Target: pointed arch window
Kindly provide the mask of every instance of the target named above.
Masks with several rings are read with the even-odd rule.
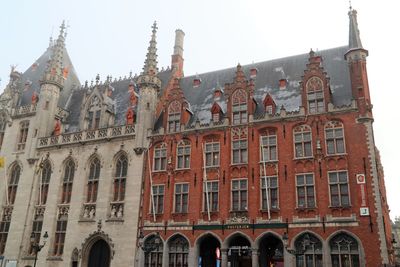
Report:
[[[190,161],[191,149],[190,142],[186,141],[181,141],[177,146],[177,169],[186,169],[190,168]]]
[[[360,267],[360,255],[358,243],[354,238],[344,233],[341,233],[332,238],[329,243],[331,250],[331,259],[333,267]]]
[[[168,132],[170,132],[171,133],[180,131],[180,127],[181,111],[181,104],[176,100],[169,105],[168,110]]]
[[[248,119],[247,118],[247,109],[248,111],[247,104],[247,95],[245,91],[241,89],[238,89],[233,93],[232,98],[232,121],[234,125],[238,124],[247,123]]]
[[[306,266],[315,267],[323,267],[322,255],[323,253],[322,246],[322,242],[316,237],[312,234],[306,233],[298,237],[295,242],[295,248],[297,253],[296,256],[296,267],[302,267]]]
[[[154,150],[154,162],[153,167],[154,171],[162,171],[166,170],[167,156],[167,151],[165,143],[162,144],[157,146],[156,146]]]
[[[169,267],[188,267],[188,263],[189,245],[187,240],[183,237],[178,235],[178,236],[174,237],[169,243]]]
[[[48,193],[51,175],[52,171],[50,162],[47,159],[43,164],[41,176],[41,180],[39,198],[39,205],[45,205],[47,202]]]
[[[311,128],[307,125],[303,125],[296,127],[293,134],[294,134],[295,154],[295,158],[304,158],[311,157],[313,156],[312,151],[312,141]]]
[[[65,166],[63,179],[62,190],[61,200],[61,204],[66,204],[70,203],[71,199],[72,190],[74,175],[75,169],[75,165],[74,160],[70,159],[66,162]]]
[[[95,203],[97,200],[98,186],[101,166],[100,161],[98,158],[94,158],[91,162],[90,164],[90,168],[87,186],[87,193],[86,202],[89,203]]]
[[[9,180],[8,189],[8,203],[9,205],[13,205],[15,201],[19,181],[20,177],[21,169],[19,165],[17,164],[16,164],[12,167],[11,171],[11,175]]]
[[[0,149],[1,149],[4,137],[4,134],[6,126],[6,121],[7,123],[6,117],[4,113],[1,113],[0,116]]]
[[[308,109],[309,113],[318,113],[323,112],[325,111],[323,85],[323,81],[319,78],[315,76],[313,76],[307,81],[306,85],[307,95]]]
[[[343,125],[341,122],[335,121],[329,121],[325,126],[326,149],[328,155],[343,154],[345,153],[345,149],[344,132]]]
[[[144,266],[147,267],[162,267],[163,249],[163,244],[159,237],[153,235],[145,240],[145,246],[148,247],[154,248],[155,249],[147,253],[145,253],[145,262]]]
[[[116,165],[116,170],[114,180],[114,184],[113,201],[124,201],[125,196],[126,182],[127,173],[128,163],[127,157],[125,155],[121,155],[118,159]]]

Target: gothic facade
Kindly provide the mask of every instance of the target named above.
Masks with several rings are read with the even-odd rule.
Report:
[[[153,25],[151,38],[142,74],[117,79],[96,77],[96,82],[80,84],[65,46],[64,24],[56,41],[51,42],[46,52],[23,74],[12,68],[9,83],[0,98],[0,135],[1,155],[5,160],[1,173],[7,180],[0,185],[1,216],[0,220],[0,254],[6,266],[33,266],[36,254],[39,266],[218,266],[294,266],[377,266],[394,263],[389,210],[386,201],[383,170],[373,136],[373,116],[366,69],[367,50],[361,44],[355,10],[350,10],[349,44],[341,47],[263,62],[187,77],[183,76],[183,32],[177,29],[171,67],[159,72],[157,65],[156,24]]]

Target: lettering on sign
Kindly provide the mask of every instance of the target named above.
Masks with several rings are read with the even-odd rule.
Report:
[[[369,216],[369,208],[367,207],[364,207],[360,208],[360,216]]]

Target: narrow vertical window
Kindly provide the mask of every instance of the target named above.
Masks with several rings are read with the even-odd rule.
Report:
[[[154,152],[154,162],[153,167],[154,171],[161,171],[166,170],[166,165],[167,153],[166,146],[164,143],[160,145],[155,147]]]
[[[71,199],[72,190],[74,175],[75,168],[75,164],[72,160],[68,160],[65,166],[63,179],[62,190],[61,200],[61,204],[66,204],[70,203]]]
[[[43,223],[43,217],[42,210],[44,213],[44,210],[36,209],[36,213],[33,222],[32,227],[32,231],[34,238],[34,242],[32,243],[39,244],[40,242],[41,234]],[[29,249],[29,254],[33,255],[35,252],[34,248],[31,245]]]
[[[40,189],[39,200],[39,205],[45,205],[47,202],[48,193],[49,189],[50,180],[52,171],[50,162],[47,159],[43,164],[41,179]]]
[[[0,113],[0,149],[1,149],[4,137],[4,134],[6,126],[7,118],[6,120],[6,116],[3,112],[1,115]]]
[[[276,176],[266,176],[262,177],[261,178],[261,198],[262,204],[261,206],[262,210],[267,210],[269,204],[269,209],[277,209],[279,208],[278,193],[278,177]]]
[[[168,110],[168,132],[170,132],[171,133],[180,131],[180,127],[181,111],[181,105],[178,101],[174,101],[169,105]]]
[[[248,191],[247,186],[247,179],[239,179],[235,180],[232,180],[231,189],[232,209],[232,211],[247,211],[247,195]]]
[[[325,110],[324,100],[323,83],[321,79],[315,76],[309,79],[306,84],[308,106],[308,108],[309,113],[317,113],[324,112]]]
[[[347,171],[338,171],[336,172],[329,172],[328,174],[329,182],[330,198],[330,202],[332,207],[346,207],[350,205],[349,189],[348,182],[348,178]]]
[[[11,213],[8,212],[10,211],[4,208],[3,207],[3,212],[0,223],[0,255],[3,255],[4,253],[5,248],[7,240],[9,229],[11,221]]]
[[[204,199],[203,204],[204,202],[204,208],[203,210],[207,212],[209,207],[210,212],[214,212],[218,211],[218,204],[219,186],[218,181],[206,181],[203,186]]]
[[[57,220],[56,227],[55,238],[54,242],[53,255],[56,256],[61,256],[63,253],[64,249],[65,237],[67,228],[67,224],[68,220],[67,221],[67,216],[61,215],[59,219]]]
[[[126,181],[127,173],[128,163],[127,159],[125,155],[121,155],[117,161],[116,167],[116,171],[114,179],[114,188],[113,201],[124,201],[125,195]]]
[[[90,169],[87,186],[87,195],[86,202],[89,203],[95,203],[97,199],[98,186],[100,173],[100,162],[98,158],[96,158],[91,162],[90,167]]]
[[[261,154],[261,161],[264,162],[274,161],[278,160],[277,150],[277,136],[275,131],[273,130],[268,130],[265,135],[264,135],[260,137],[260,141],[261,147],[260,146]]]
[[[177,146],[177,169],[185,169],[190,168],[190,160],[191,148],[190,143],[186,141],[181,141]]]
[[[12,167],[11,171],[11,175],[9,180],[8,189],[8,203],[9,205],[13,205],[15,201],[17,191],[18,187],[19,180],[21,171],[21,169],[19,165],[16,164]]]
[[[188,206],[189,188],[189,184],[175,184],[175,213],[187,213],[188,211]]]
[[[247,118],[247,111],[248,107],[247,106],[247,95],[245,91],[244,90],[238,89],[233,93],[232,98],[232,121],[234,125],[240,124],[247,123],[248,119]]]
[[[205,153],[206,163],[206,167],[218,167],[220,163],[220,146],[219,142],[209,142],[205,144]]]
[[[232,142],[232,164],[240,164],[247,163],[247,139],[240,139]]]
[[[24,121],[20,123],[20,129],[18,137],[17,148],[18,151],[23,150],[25,149],[25,145],[27,140],[28,131],[29,127],[29,121]]]
[[[313,208],[316,206],[315,199],[314,181],[314,177],[313,174],[297,174],[296,177],[297,200],[297,204],[298,208]]]
[[[94,130],[99,128],[100,127],[101,111],[101,105],[100,100],[97,96],[93,96],[90,101],[89,108],[88,106],[86,118],[88,123],[88,129],[90,130]]]
[[[153,193],[153,203],[151,203],[151,207],[150,208],[152,214],[153,212],[153,206],[154,204],[155,213],[157,214],[161,214],[163,213],[164,201],[164,185],[153,185],[153,189],[152,187]]]
[[[306,125],[302,125],[297,127],[294,129],[294,140],[295,158],[301,158],[312,157],[312,155],[313,157],[311,139],[312,141],[311,134],[311,128]]]
[[[325,125],[325,133],[326,143],[327,153],[328,155],[341,154],[345,153],[345,148],[344,135],[343,124],[339,122],[335,121],[331,121]]]

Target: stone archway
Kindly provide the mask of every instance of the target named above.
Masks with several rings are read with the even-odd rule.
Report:
[[[231,267],[251,267],[252,265],[252,259],[251,244],[249,240],[245,237],[241,235],[236,235],[231,238],[229,242],[228,251],[228,263],[229,263]]]
[[[102,239],[99,239],[94,243],[90,249],[87,261],[88,261],[87,267],[110,267],[111,256],[110,253],[110,249],[106,241]]]
[[[198,241],[199,261],[198,259],[199,265],[199,266],[204,267],[216,267],[217,265],[217,249],[220,250],[221,248],[221,244],[219,240],[214,236],[211,234],[207,234],[203,236],[198,240]]]
[[[281,240],[277,237],[274,235],[269,233],[264,236],[260,239],[259,246],[259,265],[262,266],[284,266],[284,256],[283,258],[284,251],[283,244]]]
[[[101,231],[101,223],[99,223],[98,230],[94,232],[87,238],[85,240],[82,245],[82,254],[81,252],[82,260],[81,267],[109,267],[110,263],[113,258],[115,252],[114,249],[114,245],[110,237],[103,231]],[[96,265],[97,263],[95,260],[93,263],[93,258],[100,254],[104,254],[105,258],[101,258],[107,265]]]

